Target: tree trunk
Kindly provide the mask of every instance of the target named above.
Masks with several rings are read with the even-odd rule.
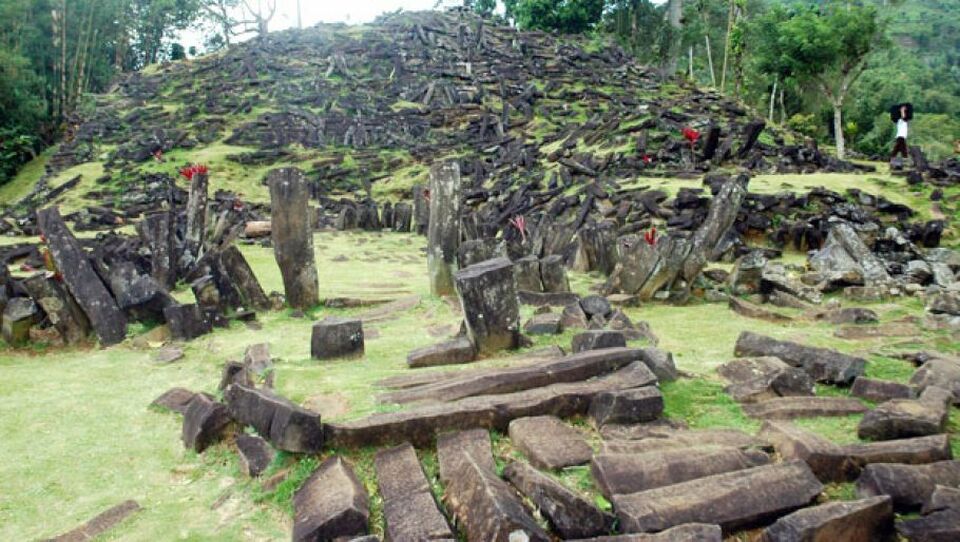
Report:
[[[711,84],[714,88],[717,85],[716,76],[713,63],[711,48],[710,43],[709,36],[705,34],[704,38],[705,40],[706,53],[707,57]]]
[[[689,48],[689,59],[688,63],[689,67],[689,76],[692,81],[694,78],[694,65],[693,61],[694,55],[694,49],[692,45]]]
[[[783,86],[781,86],[779,94],[779,102],[781,115],[780,119],[780,123],[783,124],[786,122],[786,113],[784,95],[785,97],[785,92]]]
[[[842,113],[842,105],[838,102],[833,103],[834,117],[834,126],[835,134],[836,152],[839,159],[845,159],[845,144],[843,132]]]
[[[680,45],[682,25],[681,21],[682,17],[682,0],[669,0],[667,16],[671,30],[669,51],[666,68],[666,75],[671,76],[675,74],[677,70],[678,58],[681,50]]]
[[[729,4],[728,21],[725,42],[722,68],[720,88],[721,92],[725,89],[725,85],[730,49],[730,41],[735,19],[735,0],[728,0]]]
[[[775,78],[770,97],[768,119],[770,123],[774,123],[775,100],[777,92],[778,80],[779,79]]]

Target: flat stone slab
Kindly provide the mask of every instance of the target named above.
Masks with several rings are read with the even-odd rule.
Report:
[[[407,365],[411,368],[418,368],[469,363],[476,359],[477,353],[473,344],[467,337],[463,336],[443,342],[415,349],[407,355]]]
[[[951,458],[949,439],[944,435],[859,444],[839,445],[787,422],[779,421],[766,421],[761,430],[761,435],[772,442],[780,455],[786,459],[799,459],[807,463],[822,482],[840,482],[854,480],[867,464],[882,463],[925,464]]]
[[[293,537],[294,542],[303,542],[321,540],[333,540],[342,537],[354,538],[368,533],[369,514],[368,495],[351,468],[340,456],[332,456],[323,462],[303,484],[293,497],[294,518]]]
[[[582,381],[612,372],[640,359],[640,350],[627,348],[617,348],[585,352],[534,364],[502,369],[496,371],[468,374],[458,378],[452,378],[436,383],[399,391],[389,394],[390,401],[401,404],[419,401],[453,401],[473,396],[501,394],[526,390],[559,383]]]
[[[919,518],[897,522],[896,527],[898,534],[908,540],[917,541],[955,541],[960,539],[960,508],[952,508],[935,512]]]
[[[423,471],[414,449],[409,443],[395,447],[379,451],[375,457],[374,463],[381,497],[383,501],[386,534],[389,540],[436,540],[455,539],[455,535],[438,507],[431,492],[430,485]]]
[[[563,325],[561,321],[561,315],[558,313],[546,313],[542,314],[536,314],[527,321],[524,325],[524,333],[532,335],[555,335],[563,332]]]
[[[511,462],[504,470],[504,477],[522,494],[531,500],[543,516],[547,519],[554,531],[564,539],[598,536],[608,533],[612,530],[615,518],[610,514],[603,512],[584,498],[527,464],[520,462]]]
[[[637,425],[608,425],[601,428],[601,436],[606,440],[601,443],[601,451],[607,453],[644,453],[650,451],[692,447],[713,446],[721,446],[741,448],[768,448],[770,443],[737,429],[700,429],[694,430],[662,428],[651,428],[642,423]]]
[[[781,518],[763,532],[763,540],[771,542],[784,541],[820,540],[825,541],[862,542],[873,542],[889,538],[893,532],[893,509],[891,499],[886,496],[877,496],[853,501],[833,502],[799,510]]]
[[[506,430],[510,420],[526,416],[553,415],[564,418],[585,413],[592,399],[601,392],[649,385],[655,378],[646,366],[640,363],[634,363],[617,372],[585,382],[564,383],[499,395],[471,397],[447,403],[429,404],[399,412],[380,413],[358,420],[339,423],[325,424],[325,435],[332,446],[356,446],[379,445],[409,440],[416,446],[429,446],[434,435],[443,431],[471,428]]]
[[[960,487],[960,460],[945,460],[922,465],[912,465],[879,463],[866,466],[856,482],[856,495],[861,498],[888,494],[892,499],[894,508],[899,512],[917,510],[929,501],[937,485]]]
[[[580,540],[575,542],[722,542],[723,536],[720,526],[694,523],[677,526],[658,533],[642,533],[606,536]]]
[[[518,290],[518,299],[521,304],[535,306],[539,307],[546,306],[565,307],[573,303],[579,303],[580,299],[577,294],[570,292],[536,292],[524,290]]]
[[[156,398],[149,406],[172,411],[181,414],[185,413],[190,402],[197,393],[180,387],[175,387],[168,390]]]
[[[141,510],[141,506],[135,500],[127,500],[101,513],[73,530],[50,539],[47,542],[86,542],[95,539],[121,523],[126,519]]]
[[[924,399],[893,399],[877,405],[873,410],[866,413],[858,426],[858,436],[864,439],[885,440],[937,434],[945,431],[949,413],[947,404],[936,400]]]
[[[780,397],[801,396],[814,396],[814,381],[803,369],[792,367],[774,356],[749,358],[738,358],[718,367],[717,372],[731,383],[724,389],[736,402],[751,403]]]
[[[941,485],[937,485],[927,502],[924,503],[922,513],[927,514],[934,511],[950,508],[960,509],[960,487],[950,487]]]
[[[575,353],[591,350],[619,347],[626,347],[626,338],[622,332],[606,330],[590,330],[578,334],[573,337],[571,344],[571,351]]]
[[[864,399],[876,402],[881,402],[893,399],[908,399],[915,398],[916,394],[912,387],[908,385],[896,382],[869,378],[861,376],[855,379],[851,388],[851,395]]]
[[[863,413],[870,409],[856,398],[836,397],[782,397],[743,405],[744,413],[751,417],[769,419],[788,419],[806,417],[835,416],[844,416]]]
[[[383,379],[376,382],[378,386],[394,390],[401,390],[457,378],[497,372],[502,367],[485,367],[481,368],[459,368],[447,370],[427,370],[405,371],[401,374]],[[559,358],[565,355],[562,349],[556,346],[551,346],[525,353],[521,356],[509,356],[487,359],[483,361],[510,366],[527,365],[543,361]],[[392,402],[386,401],[381,399],[381,402]]]
[[[488,434],[484,431],[475,430],[443,435],[438,440],[438,460],[441,478],[445,486],[445,498],[449,509],[456,516],[459,526],[469,540],[499,541],[506,542],[511,538],[510,534],[519,531],[526,535],[526,539],[547,542],[550,538],[536,523],[507,484],[496,475]]]
[[[508,431],[512,444],[524,454],[536,467],[550,470],[588,463],[594,451],[579,432],[552,415],[516,419],[510,422]]]
[[[917,369],[911,378],[909,384],[922,391],[931,386],[936,386],[951,392],[953,396],[953,402],[954,406],[960,406],[960,359],[936,357],[927,361]]]
[[[801,367],[817,381],[845,385],[850,384],[856,377],[864,374],[866,359],[840,353],[834,350],[807,346],[787,341],[781,341],[744,330],[739,336],[735,346],[735,355],[739,357],[762,356],[774,356],[795,367]]]
[[[305,409],[284,398],[267,391],[234,384],[229,387],[225,394],[228,409],[233,417],[242,424],[252,426],[260,435],[268,440],[280,450],[299,453],[316,453],[322,448],[324,441],[320,414]]]
[[[641,532],[658,531],[686,523],[708,523],[720,525],[725,533],[767,521],[807,505],[822,492],[823,487],[805,463],[797,461],[768,465],[725,473],[631,494],[614,496],[613,503],[620,521],[621,529],[626,532]]]
[[[663,395],[656,386],[646,386],[640,388],[603,392],[597,395],[591,403],[588,414],[595,426],[600,427],[609,423],[621,424],[628,423],[639,423],[652,421],[660,417],[664,408]]]
[[[765,465],[771,461],[768,455],[760,451],[726,447],[702,447],[698,448],[680,448],[660,450],[637,454],[629,453],[601,453],[593,457],[591,464],[591,472],[601,492],[608,498],[617,495],[630,494],[713,475]]]

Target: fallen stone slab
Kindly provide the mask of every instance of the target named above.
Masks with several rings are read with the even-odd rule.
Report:
[[[622,449],[624,453],[642,453],[649,451],[680,447],[717,446],[725,446],[741,448],[770,448],[770,443],[737,429],[702,429],[692,430],[663,427],[650,427],[651,424],[639,424],[635,425],[605,425],[600,430],[601,436],[606,440],[601,444],[603,452],[618,453]]]
[[[133,500],[127,500],[101,513],[73,530],[50,539],[46,542],[85,542],[96,539],[142,509],[138,502]]]
[[[907,540],[919,542],[948,542],[960,540],[960,508],[952,508],[934,512],[928,515],[915,519],[900,521],[896,522],[896,529],[898,534]]]
[[[40,230],[47,240],[51,256],[58,270],[60,270],[68,290],[86,315],[101,344],[110,345],[121,342],[126,336],[126,317],[93,267],[87,255],[64,222],[57,207],[53,207],[37,211],[37,223]]]
[[[960,487],[952,487],[941,485],[936,485],[934,490],[927,502],[925,502],[922,511],[923,514],[928,514],[931,512],[951,508],[960,509]]]
[[[761,541],[768,542],[816,541],[872,542],[888,539],[893,533],[893,509],[890,497],[878,496],[853,501],[833,502],[799,510],[781,518],[762,532]]]
[[[465,335],[451,340],[413,350],[407,355],[407,365],[411,368],[419,368],[445,365],[469,363],[476,359],[477,352],[472,342]]]
[[[313,325],[311,340],[311,358],[320,360],[357,357],[364,355],[364,334],[361,320],[329,316]]]
[[[925,400],[921,395],[921,399],[893,399],[880,404],[865,414],[858,426],[858,436],[863,439],[886,440],[938,434],[945,431],[949,413],[948,404],[929,397]],[[925,395],[940,389],[932,387],[924,391]],[[943,394],[950,396],[949,392],[943,390]]]
[[[548,521],[555,532],[565,539],[599,536],[611,532],[615,517],[600,510],[584,498],[527,464],[520,462],[512,462],[504,468],[504,476],[517,490],[531,501]]]
[[[920,333],[920,328],[914,324],[894,323],[865,326],[864,325],[842,326],[837,328],[834,332],[835,337],[848,340],[863,340],[876,338],[893,337],[904,337],[915,336]]]
[[[197,304],[185,304],[166,307],[163,311],[165,321],[170,329],[171,337],[176,340],[191,340],[208,333],[212,332],[212,324],[202,313]]]
[[[443,433],[437,437],[437,457],[440,479],[445,484],[452,482],[467,455],[471,456],[479,466],[492,472],[496,472],[489,432],[485,429],[472,429],[468,430]]]
[[[744,413],[751,417],[768,419],[772,418],[781,419],[788,419],[804,417],[835,416],[843,416],[867,412],[868,408],[856,398],[836,397],[781,397],[754,403],[743,404]]]
[[[442,431],[482,427],[504,431],[512,419],[526,416],[553,415],[563,418],[586,413],[592,399],[601,392],[649,385],[655,378],[645,365],[634,363],[614,373],[590,381],[558,384],[518,392],[499,395],[471,397],[448,403],[430,404],[400,412],[380,413],[358,420],[325,425],[325,433],[331,445],[352,447],[402,442],[409,439],[415,446],[430,446],[434,435]]]
[[[571,351],[574,353],[582,352],[588,350],[595,350],[607,348],[626,347],[626,339],[622,332],[605,330],[590,330],[577,334],[572,338],[571,347]]]
[[[717,525],[691,523],[677,526],[657,533],[643,533],[607,536],[579,540],[573,542],[723,542],[722,529]]]
[[[718,367],[717,372],[730,383],[725,390],[734,400],[743,403],[751,403],[781,397],[814,395],[814,381],[804,370],[789,365],[774,356],[749,358],[738,358]]]
[[[641,349],[641,359],[656,376],[661,383],[673,381],[678,378],[678,372],[673,359],[672,353],[655,347],[646,347]],[[657,341],[652,341],[655,345]]]
[[[823,382],[844,385],[851,383],[856,377],[864,374],[866,359],[847,355],[829,349],[806,346],[787,341],[781,341],[744,330],[739,336],[735,346],[735,356],[740,357],[763,356],[775,356],[793,366],[802,368],[818,382]]]
[[[222,439],[233,421],[225,406],[221,403],[215,401],[203,394],[196,394],[187,406],[184,416],[182,428],[182,438],[185,448],[192,449],[198,453],[202,453],[206,448]]]
[[[368,495],[351,468],[340,456],[332,456],[323,462],[303,484],[293,497],[294,518],[293,537],[294,542],[301,542],[324,540],[333,540],[343,537],[351,538],[365,535],[368,531],[369,514]]]
[[[456,517],[468,540],[506,542],[512,539],[547,542],[551,539],[526,511],[520,501],[505,482],[489,469],[477,462],[471,454],[467,453],[449,469],[451,474],[446,486],[445,498],[449,508]]]
[[[851,458],[860,466],[874,463],[922,464],[951,459],[952,455],[949,437],[945,434],[907,438],[876,442],[851,444],[842,446],[842,452]]]
[[[153,361],[161,364],[168,364],[176,362],[184,357],[183,349],[177,346],[170,345],[161,348],[155,352],[152,358]]]
[[[409,443],[380,451],[376,454],[374,462],[380,493],[383,500],[383,511],[385,522],[385,533],[389,540],[453,540],[455,536],[436,503],[415,451]]]
[[[856,493],[859,498],[880,495],[889,495],[893,500],[894,509],[900,512],[910,511],[918,509],[928,502],[937,485],[960,487],[960,460],[945,460],[921,465],[911,465],[887,463],[877,463],[866,466],[856,482]]]
[[[861,376],[855,379],[851,388],[851,395],[864,399],[876,402],[881,402],[893,399],[910,399],[915,398],[916,394],[913,388],[908,385],[896,382],[869,378]]]
[[[775,323],[788,323],[793,321],[792,317],[774,311],[735,297],[731,295],[728,299],[728,306],[734,312],[744,317],[762,320]]]
[[[640,356],[639,350],[627,348],[614,348],[583,352],[534,364],[469,375],[459,378],[452,378],[437,383],[399,391],[390,394],[391,401],[398,403],[408,403],[418,401],[433,401],[438,402],[453,401],[467,397],[515,392],[565,382],[575,382],[610,373],[638,360]]]
[[[281,450],[298,453],[316,453],[323,447],[324,438],[320,414],[312,412],[268,391],[235,384],[226,389],[225,398],[230,415],[240,423],[251,426],[263,437],[270,441],[275,447]]]
[[[593,450],[580,433],[554,416],[539,416],[516,419],[509,423],[508,431],[512,444],[526,456],[532,464],[539,468],[552,470],[587,463],[593,454]]]
[[[444,380],[485,373],[493,373],[499,371],[501,367],[484,367],[480,368],[456,369],[437,371],[424,370],[404,371],[400,374],[377,381],[375,385],[395,390],[401,390],[429,384],[433,384]],[[557,346],[548,346],[519,355],[512,355],[496,358],[489,358],[485,360],[494,364],[503,364],[507,366],[521,366],[558,358],[565,355],[563,350]]]
[[[168,390],[156,398],[149,406],[172,411],[181,414],[185,414],[188,405],[197,393],[188,390],[180,387],[175,387]]]
[[[613,496],[613,502],[623,532],[641,532],[658,531],[686,523],[710,523],[719,525],[727,533],[764,522],[805,506],[820,494],[824,488],[804,462],[793,461],[785,463],[768,465],[719,474],[631,494]]]
[[[236,443],[240,457],[241,469],[247,475],[254,478],[260,476],[272,462],[275,456],[274,450],[266,441],[261,438],[251,435],[242,434],[237,436]]]
[[[915,371],[909,383],[921,392],[931,386],[936,386],[949,391],[953,394],[953,402],[954,406],[960,406],[960,360],[949,358],[935,357],[927,361]]]
[[[639,388],[601,392],[592,400],[588,414],[596,427],[600,427],[609,423],[618,424],[640,423],[647,422],[657,419],[662,414],[664,406],[663,397],[659,389],[653,385]]]
[[[698,448],[677,448],[651,451],[644,453],[602,453],[594,456],[591,462],[591,472],[601,492],[608,498],[617,495],[629,494],[723,473],[765,465],[771,461],[768,455],[757,450],[710,446]]]
[[[541,314],[536,314],[527,321],[524,325],[524,333],[531,335],[554,335],[562,333],[563,327],[561,320],[561,315],[556,313],[545,313]]]

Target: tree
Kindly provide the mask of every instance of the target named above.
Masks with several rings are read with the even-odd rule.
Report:
[[[257,0],[253,5],[250,0],[243,0],[243,4],[249,14],[252,18],[257,31],[261,37],[266,36],[269,32],[268,27],[269,23],[275,15],[277,6],[276,0]]]
[[[513,19],[518,28],[526,30],[534,29],[567,33],[581,33],[591,29],[600,22],[603,15],[605,0],[504,0],[506,14],[508,19]]]
[[[843,6],[813,7],[790,12],[776,9],[758,19],[755,26],[769,28],[768,32],[756,34],[755,55],[761,68],[771,75],[792,75],[801,85],[811,86],[823,94],[833,108],[833,124],[838,158],[843,158],[845,154],[844,128],[842,111],[852,86],[865,69],[867,57],[885,43],[884,26],[873,7],[847,4]]]
[[[474,12],[483,17],[487,17],[492,16],[496,7],[496,0],[464,0],[464,6]]]

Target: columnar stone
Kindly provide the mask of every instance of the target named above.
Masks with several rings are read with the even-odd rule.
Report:
[[[159,320],[163,318],[163,311],[165,307],[170,306],[176,303],[160,286],[151,276],[142,274],[130,261],[118,261],[109,266],[109,273],[105,276],[107,284],[113,295],[119,308],[125,311],[131,319],[140,320]]]
[[[427,235],[430,214],[429,197],[429,189],[421,185],[417,185],[412,188],[413,208],[413,232],[422,235]]]
[[[239,422],[254,427],[260,435],[268,440],[278,449],[298,453],[316,453],[321,449],[324,440],[320,414],[307,410],[282,397],[265,390],[234,384],[227,389],[225,398],[230,415]]]
[[[297,491],[293,497],[294,517],[293,542],[323,541],[343,539],[348,540],[367,534],[369,526],[369,499],[366,491],[350,466],[339,456],[332,456],[322,463]]]
[[[557,469],[587,463],[592,455],[592,450],[582,435],[555,416],[537,416],[516,419],[509,424],[508,432],[512,443],[518,449],[537,467],[545,469]]]
[[[252,435],[241,434],[237,436],[236,442],[241,462],[241,470],[250,477],[257,477],[266,470],[275,457],[275,453],[271,446],[263,439]]]
[[[454,294],[453,275],[457,268],[457,253],[460,237],[460,176],[459,165],[455,160],[434,164],[430,171],[429,196],[429,216],[427,260],[432,294],[440,296]]]
[[[162,211],[149,214],[137,225],[137,230],[142,242],[150,249],[151,275],[155,281],[168,291],[172,290],[175,286],[177,278],[176,221],[175,216],[169,211]]]
[[[476,349],[468,337],[460,336],[450,340],[412,350],[407,357],[407,363],[410,368],[418,368],[444,365],[470,363],[476,356]]]
[[[40,320],[40,311],[33,299],[25,297],[15,297],[7,303],[0,317],[2,321],[2,339],[9,344],[17,346],[29,342],[30,328]]]
[[[175,340],[191,340],[204,334],[209,333],[212,329],[212,324],[204,315],[197,304],[185,304],[166,307],[163,311],[165,321],[170,329],[171,335]]]
[[[57,268],[61,273],[68,290],[86,314],[102,345],[111,345],[121,341],[125,338],[127,319],[108,290],[95,271],[87,256],[76,239],[66,226],[56,207],[37,211],[38,226],[48,241],[50,252]]]
[[[349,357],[362,356],[364,352],[364,337],[361,320],[334,317],[330,316],[315,324],[312,329],[311,346],[311,356],[315,359],[331,359]]]
[[[548,292],[569,292],[570,288],[562,256],[555,254],[543,258],[540,262],[540,275],[543,286],[543,291]]]
[[[888,495],[892,498],[895,510],[903,512],[918,509],[928,501],[938,484],[956,487],[960,487],[960,460],[945,460],[921,465],[911,465],[887,463],[879,463],[866,466],[856,482],[856,494],[860,498],[881,495]]]
[[[540,262],[538,258],[534,256],[527,256],[513,261],[514,273],[518,290],[534,292],[543,292],[543,286],[540,275]]]
[[[458,248],[458,267],[463,268],[496,257],[497,253],[496,240],[492,239],[474,239],[462,242]]]
[[[384,205],[381,214],[381,228],[387,228],[392,229],[394,224],[394,208],[392,203],[388,201]]]
[[[830,349],[807,346],[787,341],[782,341],[750,332],[746,330],[740,334],[735,345],[735,355],[739,357],[748,356],[774,356],[795,367],[801,367],[817,381],[840,384],[848,384],[864,373],[866,362],[863,358],[847,355]]]
[[[211,445],[222,439],[228,427],[232,421],[226,407],[221,403],[215,401],[203,394],[195,394],[187,406],[184,416],[182,430],[182,440],[186,448],[195,450],[199,454]]]
[[[506,258],[501,257],[479,263],[456,272],[454,278],[457,293],[462,307],[469,336],[481,355],[490,354],[502,349],[516,348],[519,344],[519,308],[512,263]]]
[[[189,191],[186,211],[185,250],[185,256],[188,256],[191,264],[200,258],[202,250],[206,227],[206,219],[208,192],[208,173],[195,173],[190,181]]]
[[[38,274],[23,281],[23,286],[34,300],[40,305],[49,320],[57,329],[67,344],[75,344],[85,340],[90,330],[90,323],[86,315],[73,297],[61,282],[52,277],[48,277],[44,274]]]
[[[344,204],[341,208],[334,225],[337,230],[344,231],[356,229],[359,223],[359,218],[357,209],[351,204]]]
[[[220,258],[224,270],[233,283],[240,295],[245,307],[263,311],[269,310],[271,306],[270,301],[246,259],[235,245],[231,245],[222,251]]]
[[[762,538],[763,542],[789,542],[806,540],[817,541],[871,542],[889,539],[893,529],[893,509],[890,498],[885,496],[879,496],[854,501],[842,502],[831,502],[797,511],[781,518],[763,532]]]
[[[399,202],[394,206],[392,227],[395,232],[401,232],[405,233],[411,231],[411,226],[413,211],[409,203]]]
[[[455,538],[445,518],[438,508],[431,491],[430,485],[423,471],[413,447],[408,443],[397,447],[378,451],[374,461],[380,493],[383,500],[383,510],[387,539],[396,541],[411,540],[442,540]]]
[[[589,410],[589,415],[597,427],[609,424],[630,424],[648,422],[657,419],[663,411],[664,405],[662,393],[654,385],[641,388],[604,392],[597,395],[591,402]]]
[[[287,303],[293,307],[305,309],[319,304],[317,274],[314,255],[312,231],[307,208],[309,197],[307,185],[300,170],[295,168],[283,168],[271,171],[268,175],[271,199],[272,238],[276,259],[282,275]]]
[[[595,330],[591,330],[577,334],[573,337],[570,350],[574,353],[590,350],[620,347],[626,347],[626,340],[624,334],[618,331]]]
[[[586,271],[596,270],[606,274],[611,273],[619,260],[619,255],[617,249],[617,231],[615,221],[605,221],[600,224],[582,227],[577,233],[581,251],[586,263]]]

